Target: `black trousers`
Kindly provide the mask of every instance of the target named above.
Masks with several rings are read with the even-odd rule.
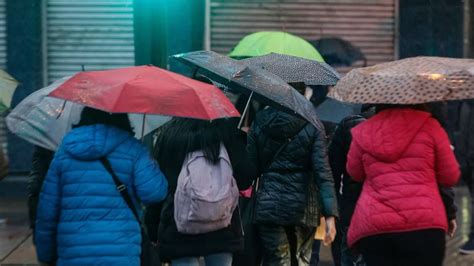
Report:
[[[463,180],[466,184],[469,190],[470,197],[471,203],[471,208],[474,210],[474,166],[470,165],[468,165],[462,168],[462,176]],[[470,229],[469,240],[474,240],[474,211],[472,211],[471,212],[471,220]]]
[[[391,233],[372,236],[362,239],[359,244],[359,248],[363,256],[367,266],[442,266],[445,252],[445,234],[443,230],[437,229],[429,229],[402,233]]]
[[[258,232],[262,246],[263,254],[262,266],[302,266],[309,265],[311,259],[312,247],[314,239],[315,228],[311,227],[295,226],[283,226],[271,224],[258,224]]]

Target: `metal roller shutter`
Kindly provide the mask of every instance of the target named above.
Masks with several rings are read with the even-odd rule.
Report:
[[[211,50],[222,53],[228,53],[235,44],[244,36],[255,31],[274,30],[286,31],[295,34],[308,40],[317,39],[323,37],[339,37],[351,42],[356,46],[361,48],[368,60],[368,65],[394,60],[396,56],[395,38],[396,34],[396,20],[397,0],[279,0],[211,0],[210,18]],[[344,73],[350,69],[339,69]]]
[[[7,53],[6,50],[7,45],[6,40],[7,40],[6,35],[7,34],[6,29],[6,0],[0,0],[0,69],[6,70]],[[4,150],[4,154],[7,154],[7,130],[3,116],[0,116],[0,143]]]
[[[133,5],[133,0],[82,0],[78,1],[62,0],[47,0],[46,9],[47,53],[47,78],[49,82],[82,70],[80,69],[83,64],[86,70],[100,70],[134,65]]]

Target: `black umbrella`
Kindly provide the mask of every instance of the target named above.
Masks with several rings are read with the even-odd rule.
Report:
[[[294,56],[272,53],[267,55],[249,58],[242,60],[245,64],[260,67],[278,76],[288,83],[292,83],[303,82],[307,85],[335,85],[341,77],[332,67],[325,63],[321,63],[316,61]]]
[[[211,51],[198,51],[171,56],[184,63],[196,68],[196,72],[233,90],[249,95],[264,103],[286,112],[298,114],[319,129],[323,128],[321,123],[315,112],[313,105],[304,96],[300,94],[283,80],[271,73],[263,69],[257,67],[249,66],[242,62],[216,53]]]
[[[316,40],[310,41],[310,42],[319,52],[323,57],[328,64],[332,66],[350,66],[356,62],[361,60],[364,61],[364,67],[367,61],[365,56],[360,49],[356,47],[349,42],[345,40],[338,38],[324,38]]]
[[[341,102],[331,98],[328,98],[315,109],[317,113],[319,118],[323,121],[325,121],[338,124],[340,121],[348,116],[360,113],[361,105],[357,104],[353,104]]]

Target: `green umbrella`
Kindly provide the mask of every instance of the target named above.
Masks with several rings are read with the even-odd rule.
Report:
[[[325,62],[323,58],[320,54],[310,43],[303,39],[294,35],[284,32],[258,32],[248,35],[241,40],[228,56],[238,58],[243,58],[261,56],[274,53],[289,55],[304,58],[321,62]]]
[[[18,82],[12,77],[9,74],[2,70],[0,70],[0,114],[4,112],[8,109],[10,108],[13,95],[15,90],[18,85]]]

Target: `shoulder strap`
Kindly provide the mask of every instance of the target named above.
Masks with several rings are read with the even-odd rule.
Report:
[[[123,184],[113,170],[111,166],[110,162],[107,158],[103,157],[100,160],[102,164],[107,171],[112,177],[117,189],[129,208],[139,223],[141,224],[138,213],[134,205],[131,197],[127,190],[126,186]]]

